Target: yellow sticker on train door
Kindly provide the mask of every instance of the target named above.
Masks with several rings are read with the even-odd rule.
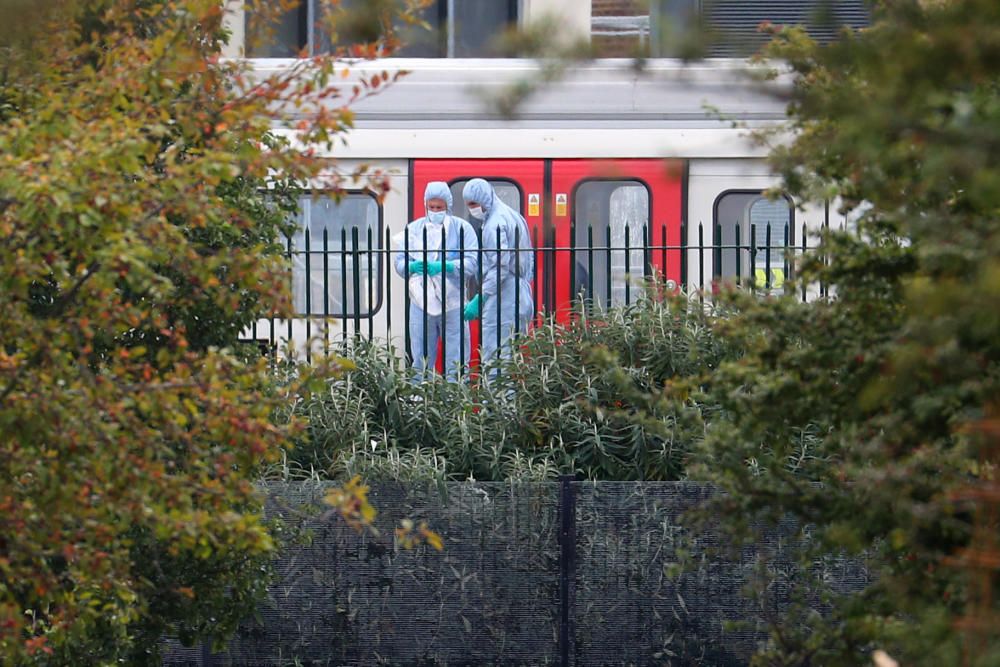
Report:
[[[565,216],[567,213],[567,195],[564,193],[557,193],[556,196],[556,216]]]
[[[529,194],[528,205],[528,216],[539,216],[539,209],[540,197],[538,193]]]

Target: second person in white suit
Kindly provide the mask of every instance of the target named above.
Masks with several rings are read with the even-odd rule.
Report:
[[[529,232],[524,216],[500,200],[492,186],[484,179],[476,178],[469,181],[463,189],[463,198],[472,216],[482,220],[482,272],[481,298],[477,295],[467,305],[464,312],[467,320],[482,316],[482,363],[487,364],[510,354],[510,342],[513,335],[525,332],[534,313],[534,304],[531,286],[534,274],[534,256]]]

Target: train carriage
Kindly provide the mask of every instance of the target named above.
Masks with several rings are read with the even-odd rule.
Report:
[[[454,194],[456,215],[469,219],[460,195],[463,184],[477,176],[489,181],[503,200],[525,216],[535,250],[534,299],[537,312],[565,317],[572,299],[582,297],[598,309],[641,299],[643,279],[653,274],[693,290],[707,289],[719,278],[733,278],[766,290],[781,290],[794,269],[787,249],[802,249],[828,217],[828,210],[797,209],[789,199],[768,199],[763,192],[779,183],[765,161],[767,149],[750,135],[753,130],[782,128],[787,81],[780,77],[765,84],[744,61],[717,59],[694,64],[652,59],[640,70],[625,60],[601,60],[573,67],[559,80],[541,85],[509,117],[498,111],[512,86],[539,79],[539,64],[527,60],[468,59],[395,59],[357,64],[358,74],[405,71],[403,78],[354,106],[355,127],[329,155],[332,170],[348,176],[364,164],[390,174],[391,190],[380,198],[349,181],[347,194],[338,201],[320,188],[303,197],[297,233],[289,240],[296,319],[284,321],[260,320],[246,335],[273,345],[355,336],[387,340],[403,351],[407,341],[407,288],[392,267],[393,240],[410,220],[423,215],[422,195],[429,180],[447,181]],[[268,59],[253,62],[259,72],[289,67],[290,61]],[[294,139],[293,128],[274,129]]]

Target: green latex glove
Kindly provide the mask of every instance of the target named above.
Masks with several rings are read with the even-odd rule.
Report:
[[[426,274],[430,276],[434,276],[440,274],[443,269],[443,265],[441,261],[432,261],[426,263],[425,270]]]
[[[460,269],[458,260],[447,260],[444,265],[447,272],[455,273]]]
[[[477,295],[467,303],[463,312],[463,320],[474,320],[479,318],[481,313],[481,303],[480,296]]]
[[[413,274],[420,274],[425,272],[425,262],[418,260],[414,260],[409,263],[408,268],[408,273],[412,275]]]

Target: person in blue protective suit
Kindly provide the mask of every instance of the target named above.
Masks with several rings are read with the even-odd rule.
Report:
[[[481,291],[466,306],[463,313],[466,319],[482,318],[482,361],[487,363],[510,354],[510,339],[515,334],[525,332],[534,313],[534,304],[531,286],[534,273],[534,256],[529,232],[524,216],[501,201],[492,186],[485,180],[477,178],[469,181],[463,189],[463,198],[471,216],[482,220],[481,240],[482,250]]]
[[[435,365],[439,340],[443,351],[445,376],[456,380],[468,362],[471,346],[468,325],[463,319],[464,287],[465,280],[478,274],[478,239],[474,229],[466,220],[451,215],[453,200],[448,184],[440,181],[429,182],[424,193],[425,216],[412,221],[394,239],[397,250],[394,262],[395,271],[406,280],[410,303],[408,315],[409,351],[418,379],[426,378]]]

